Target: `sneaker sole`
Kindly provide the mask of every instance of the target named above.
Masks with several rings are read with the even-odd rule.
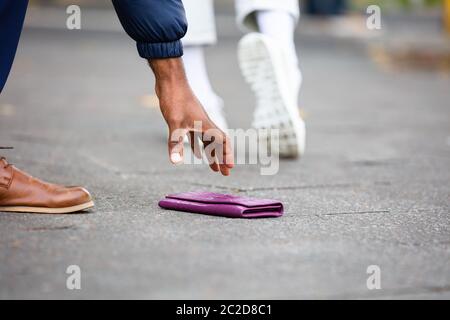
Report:
[[[81,211],[94,207],[94,203],[95,202],[91,201],[86,203],[74,206],[62,208],[48,208],[40,207],[18,206],[0,206],[0,212],[10,212],[33,213],[52,214],[56,214],[71,213]]]
[[[252,33],[243,37],[239,43],[238,48],[238,58],[241,71],[246,81],[250,86],[255,95],[257,102],[253,124],[254,128],[272,128],[279,129],[280,134],[279,147],[279,155],[285,157],[299,157],[304,153],[305,147],[305,124],[299,114],[296,101],[290,98],[287,80],[283,72],[283,60],[265,39],[263,35],[256,33]]]

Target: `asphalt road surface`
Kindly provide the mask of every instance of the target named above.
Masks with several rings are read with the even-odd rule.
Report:
[[[300,101],[307,123],[307,155],[301,160],[281,161],[278,175],[261,177],[258,165],[238,166],[228,178],[211,173],[206,166],[170,166],[166,149],[166,128],[153,97],[153,78],[145,62],[138,58],[134,45],[123,32],[95,30],[70,31],[63,29],[27,27],[24,31],[14,68],[0,101],[0,145],[14,146],[15,150],[3,151],[11,162],[37,176],[57,183],[86,186],[95,197],[96,207],[88,213],[72,215],[41,215],[0,213],[0,298],[209,298],[450,298],[450,220],[449,216],[450,174],[450,81],[448,76],[433,72],[410,70],[398,72],[384,68],[372,60],[363,46],[326,38],[298,38],[298,49],[305,80]],[[285,216],[278,219],[238,220],[161,210],[156,204],[166,193],[201,190],[280,199],[286,206]],[[228,32],[217,46],[206,49],[211,78],[216,89],[225,100],[226,112],[231,127],[248,128],[255,102],[239,71],[236,58],[236,46],[240,35],[233,25],[219,27]],[[68,290],[66,270],[72,264],[81,268],[81,290]],[[379,266],[381,274],[381,290],[369,290],[366,284],[369,265]]]

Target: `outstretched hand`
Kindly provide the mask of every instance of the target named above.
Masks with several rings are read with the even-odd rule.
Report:
[[[233,153],[229,139],[226,134],[222,131],[211,121],[191,89],[186,78],[181,58],[172,58],[170,59],[155,59],[150,61],[150,65],[155,75],[156,81],[155,89],[158,97],[161,111],[169,127],[169,137],[168,146],[170,159],[172,163],[179,164],[183,162],[184,149],[184,139],[186,135],[189,137],[191,148],[196,157],[202,158],[202,144],[210,167],[214,172],[220,172],[227,177],[234,165]]]

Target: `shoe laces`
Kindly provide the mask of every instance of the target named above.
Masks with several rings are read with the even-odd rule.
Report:
[[[3,157],[0,157],[0,162],[3,162],[4,164],[3,168],[6,169],[9,167],[13,166],[12,165],[10,162],[9,164],[5,157],[1,156]],[[4,147],[0,146],[0,150],[3,149],[13,149],[13,147]]]
[[[0,162],[2,162],[3,160],[4,164],[3,169],[6,169],[12,166],[12,165],[10,162],[9,164],[5,157],[0,157]]]

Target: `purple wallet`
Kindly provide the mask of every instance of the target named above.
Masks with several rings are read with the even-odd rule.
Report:
[[[281,202],[275,200],[265,199],[259,199],[235,196],[234,195],[222,194],[207,192],[187,192],[168,195],[159,202],[159,206],[166,209],[196,213],[234,218],[252,218],[279,217],[283,215],[283,206]]]

